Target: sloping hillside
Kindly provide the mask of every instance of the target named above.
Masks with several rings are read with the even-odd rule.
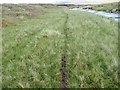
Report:
[[[30,4],[3,4],[2,7],[2,25],[5,26],[12,25],[16,25],[17,22],[27,20],[25,19],[30,19],[38,16],[43,15],[48,11],[48,9],[56,7],[53,5],[42,5],[38,4],[34,5]]]

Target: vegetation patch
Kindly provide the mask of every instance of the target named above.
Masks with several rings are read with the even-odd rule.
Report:
[[[43,30],[42,32],[41,30],[41,35],[46,38],[52,37],[55,38],[53,37],[58,37],[62,36],[60,32],[55,30]]]
[[[14,22],[4,21],[3,19],[2,23],[0,23],[1,26],[16,26],[16,23]]]

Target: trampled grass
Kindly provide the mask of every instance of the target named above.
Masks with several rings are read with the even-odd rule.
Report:
[[[67,41],[66,66],[66,73],[67,87],[111,87],[111,88],[120,86],[118,85],[117,72],[118,66],[117,62],[118,58],[117,53],[118,53],[117,49],[118,41],[117,43],[118,33],[118,29],[117,22],[111,19],[96,15],[87,12],[77,11],[71,11],[67,9],[62,9],[56,8],[58,9],[51,9],[49,12],[42,16],[37,17],[33,19],[29,19],[23,22],[22,22],[15,26],[11,26],[3,27],[3,47],[2,70],[2,78],[3,80],[2,85],[5,89],[5,87],[19,87],[23,88],[34,87],[34,88],[39,87],[43,88],[48,87],[54,87],[58,88],[60,85],[60,78],[61,56],[63,53],[65,40]],[[67,38],[65,38],[65,32],[64,34],[65,26],[67,29]],[[68,15],[68,19],[66,23],[66,15]],[[53,34],[57,34],[61,34],[59,36]]]

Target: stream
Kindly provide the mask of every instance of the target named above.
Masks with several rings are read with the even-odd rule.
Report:
[[[74,9],[69,9],[71,10],[84,11],[85,11],[95,14],[101,15],[107,17],[114,18],[112,19],[120,22],[120,18],[119,14],[106,12],[104,11],[97,11],[89,9],[76,8],[72,8]]]

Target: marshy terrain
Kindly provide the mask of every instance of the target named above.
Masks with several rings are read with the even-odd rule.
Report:
[[[111,19],[112,18],[107,18],[102,16],[93,14],[88,12],[80,11],[73,11],[69,10],[69,7],[65,6],[50,5],[28,4],[2,4],[2,50],[3,48],[2,57],[2,87],[5,88],[54,88],[64,87],[71,88],[118,88],[120,85],[118,79],[118,22]]]

